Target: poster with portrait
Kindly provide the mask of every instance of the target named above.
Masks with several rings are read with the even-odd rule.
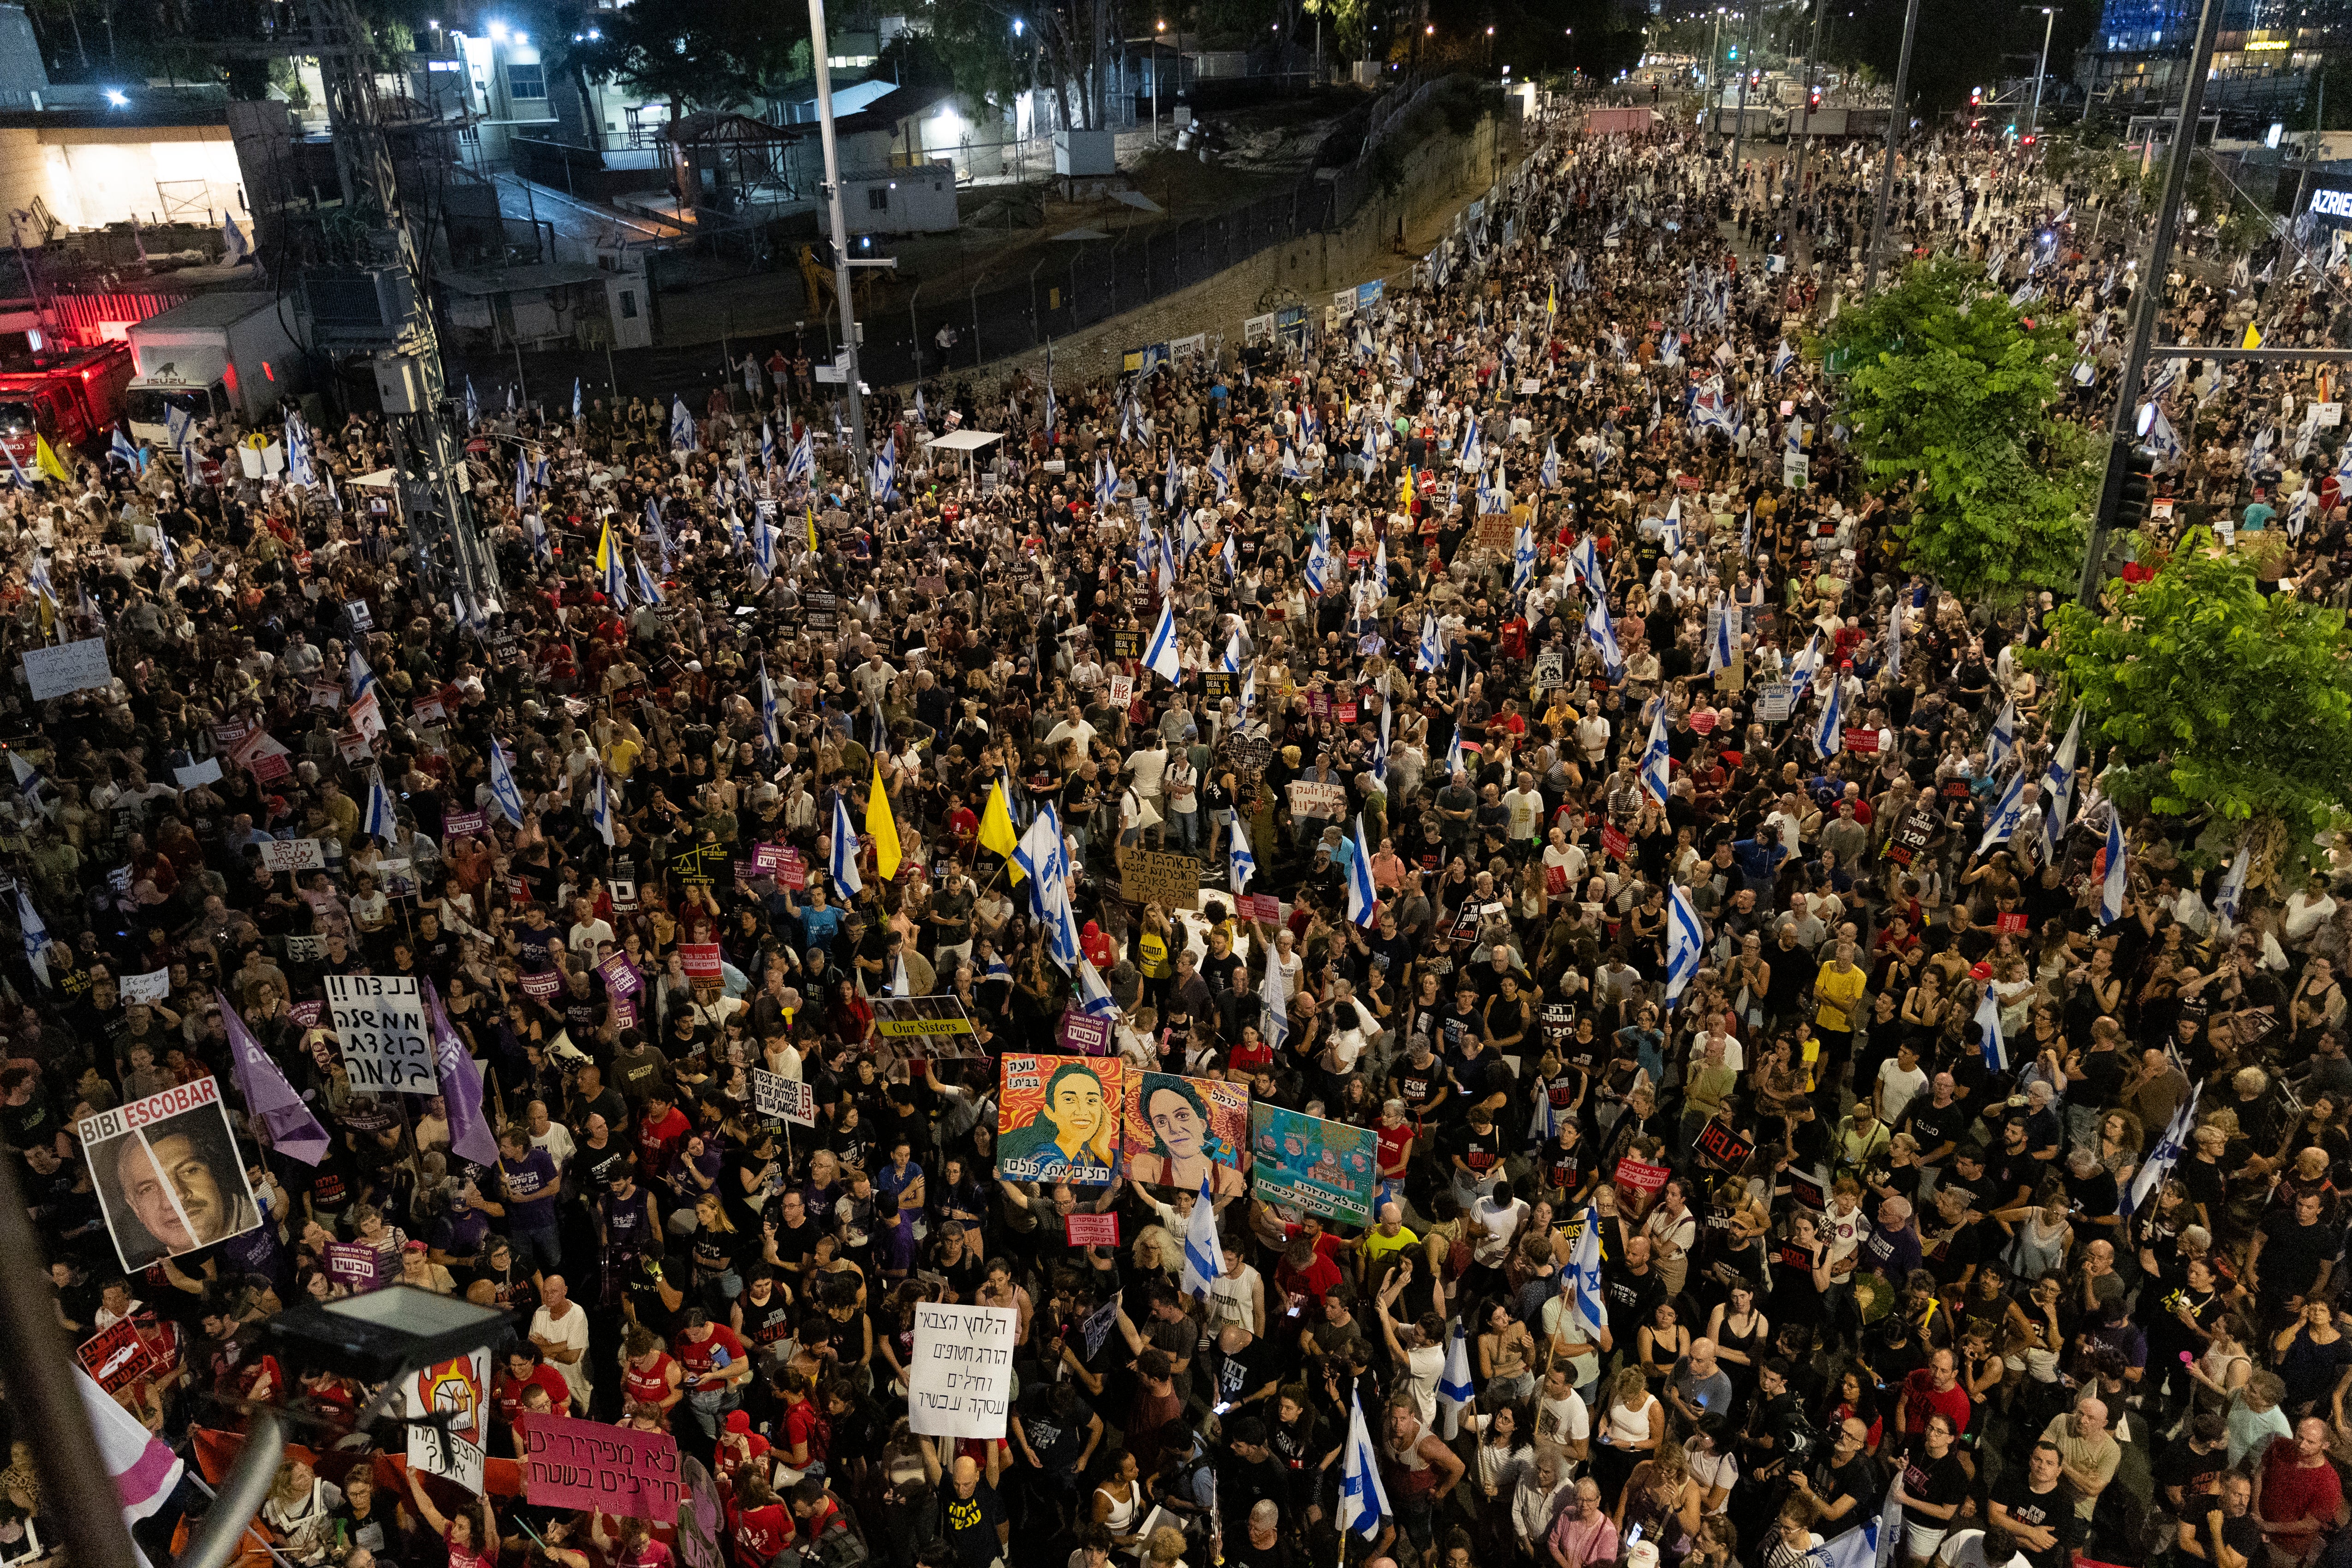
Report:
[[[1249,1137],[1251,1097],[1244,1085],[1155,1072],[1129,1072],[1128,1078],[1122,1140],[1123,1169],[1129,1180],[1198,1193],[1205,1178],[1214,1197],[1241,1194],[1247,1185],[1241,1170],[1241,1155]]]
[[[259,1227],[258,1209],[229,1127],[217,1080],[208,1076],[82,1119],[76,1128],[124,1271],[135,1273],[163,1258],[194,1252]]]
[[[1124,1064],[1120,1058],[1043,1055],[1006,1055],[1001,1064],[996,1172],[1004,1179],[1105,1185],[1118,1168]]]
[[[1370,1224],[1378,1179],[1377,1138],[1373,1131],[1254,1102],[1252,1108],[1253,1173],[1257,1198],[1270,1205],[1291,1205],[1308,1212],[1358,1225]]]

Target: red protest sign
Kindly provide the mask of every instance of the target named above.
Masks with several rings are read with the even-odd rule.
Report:
[[[720,946],[716,943],[680,943],[678,949],[685,973],[691,979],[719,980],[721,975]]]
[[[1843,731],[1843,745],[1845,752],[1860,753],[1875,753],[1879,749],[1879,732],[1875,728],[1861,727],[1848,727]]]
[[[1244,893],[1234,899],[1236,912],[1241,918],[1272,927],[1282,923],[1281,901],[1278,898],[1269,895],[1255,895]]]
[[[1662,1188],[1671,1173],[1667,1167],[1641,1162],[1629,1156],[1620,1160],[1613,1178],[1617,1184],[1642,1192],[1654,1194]]]
[[[123,1319],[83,1342],[77,1351],[77,1358],[94,1381],[110,1394],[117,1392],[152,1372],[155,1360],[130,1321]]]
[[[534,1505],[572,1510],[596,1509],[613,1516],[676,1523],[680,1492],[677,1446],[673,1436],[548,1415],[530,1415],[515,1423],[522,1437],[525,1498]]]
[[[1612,826],[1602,827],[1601,841],[1604,853],[1611,858],[1622,859],[1628,858],[1630,848],[1630,841],[1627,835]]]
[[[1997,912],[1996,928],[1998,933],[2024,933],[2028,929],[2028,916],[2021,911]]]
[[[1068,1245],[1074,1247],[1092,1246],[1117,1247],[1120,1241],[1118,1217],[1116,1213],[1073,1213],[1067,1216]]]

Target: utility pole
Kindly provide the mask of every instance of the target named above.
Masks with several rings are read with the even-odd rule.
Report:
[[[2046,6],[2040,8],[2045,18],[2045,35],[2037,67],[2032,102],[2026,132],[2026,138],[2030,142],[2036,133],[2040,101],[2042,94],[2048,56],[2054,22],[2055,7]]]
[[[1812,132],[1811,121],[1814,113],[1812,99],[1816,59],[1820,52],[1822,29],[1826,0],[1816,0],[1812,31],[1806,54],[1805,73],[1801,108],[1805,118],[1791,184],[1794,199],[1801,205],[1804,197],[1804,174]],[[1811,253],[1808,240],[1808,257]]]
[[[1747,46],[1750,54],[1738,74],[1738,119],[1731,152],[1730,175],[1736,194],[1740,176],[1740,158],[1744,134],[1748,80],[1754,64],[1756,19],[1762,2],[1759,0],[1748,15]]]
[[[1719,91],[1720,29],[1725,8],[1718,5],[1716,9],[1706,75],[1705,92],[1710,115],[1712,115],[1719,99]],[[1713,131],[1713,122],[1710,119],[1709,131]]]
[[[2110,450],[2098,508],[2095,515],[2079,586],[2079,601],[2087,607],[2095,607],[2108,541],[2116,521],[2130,454],[2137,438],[2137,407],[2145,367],[2163,305],[2165,288],[2187,178],[2193,157],[2206,77],[2210,68],[2221,19],[2222,0],[2203,0],[2189,73],[2168,155],[2164,190],[2147,266],[2134,300],[2134,324],[2118,386],[2110,429]]]
[[[836,363],[844,374],[856,482],[861,493],[869,493],[872,477],[864,426],[858,362],[858,336],[854,312],[854,289],[843,204],[828,59],[828,42],[824,0],[808,0],[819,110],[820,132],[832,237],[835,247],[835,271],[841,325],[841,349]]]
[[[1907,82],[1921,0],[1908,0],[1878,193],[1865,259],[1865,271],[1861,298],[1865,302],[1874,291],[1880,256],[1889,216],[1895,157],[1901,133],[1907,130]]]
[[[2305,201],[2311,164],[2321,145],[2320,139],[2324,132],[2325,76],[2323,70],[2317,73],[2317,89],[2314,125],[2314,141],[2304,151],[2294,202],[2288,216],[2291,220],[2305,210]]]

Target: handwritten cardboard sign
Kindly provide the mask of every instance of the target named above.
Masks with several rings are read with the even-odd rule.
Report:
[[[259,847],[263,867],[272,874],[325,868],[325,861],[320,842],[313,837],[290,840],[276,840]]]
[[[1013,1374],[1012,1359],[1017,1320],[1013,1309],[926,1303],[918,1305],[908,1378],[908,1405],[911,1428],[917,1435],[994,1439],[1003,1437]]]
[[[1118,1217],[1116,1213],[1073,1213],[1066,1217],[1068,1243],[1073,1247],[1091,1246],[1117,1247],[1120,1241]]]
[[[812,1088],[805,1082],[756,1068],[750,1069],[756,1113],[807,1128],[814,1125],[814,1104]]]

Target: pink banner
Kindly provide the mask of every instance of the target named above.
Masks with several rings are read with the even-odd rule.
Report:
[[[1066,1216],[1068,1244],[1072,1247],[1097,1246],[1117,1247],[1119,1243],[1118,1215],[1115,1213],[1094,1214],[1075,1212]]]
[[[533,1415],[517,1420],[523,1439],[526,1500],[536,1506],[580,1510],[595,1509],[611,1515],[675,1524],[680,1493],[677,1446],[674,1437],[564,1417]]]
[[[487,826],[487,812],[479,810],[467,812],[445,814],[443,824],[445,835],[481,833]]]
[[[296,1024],[305,1028],[317,1027],[324,1011],[325,1004],[321,1000],[293,1005],[289,1009],[289,1016]]]

